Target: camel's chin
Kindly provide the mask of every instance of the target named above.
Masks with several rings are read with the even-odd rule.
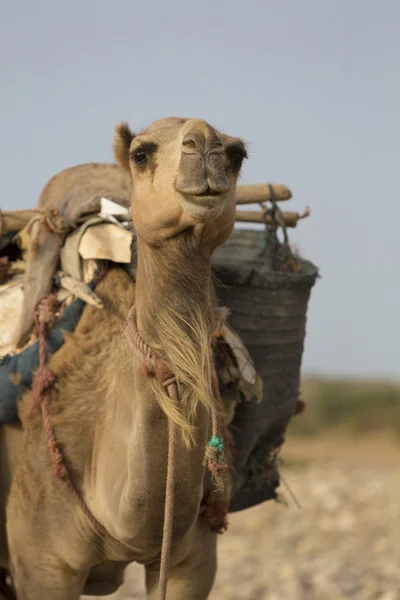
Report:
[[[226,202],[219,197],[211,196],[190,196],[182,200],[182,205],[185,211],[196,223],[206,223],[214,220],[220,217],[226,208]]]

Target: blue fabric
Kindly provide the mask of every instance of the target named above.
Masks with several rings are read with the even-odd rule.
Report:
[[[17,406],[22,394],[31,387],[34,373],[39,366],[39,344],[38,341],[17,355],[13,356],[8,355],[0,359],[0,422],[14,423],[18,421]],[[65,311],[61,318],[48,333],[46,340],[50,354],[54,354],[64,343],[64,331],[73,332],[77,325],[81,316],[86,303],[80,299],[76,299]]]

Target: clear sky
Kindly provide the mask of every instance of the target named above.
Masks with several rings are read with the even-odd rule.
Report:
[[[44,184],[56,171],[85,161],[112,161],[111,147],[114,124],[127,119],[136,130],[163,116],[201,117],[229,134],[241,136],[249,143],[251,157],[243,172],[242,183],[273,181],[286,183],[295,195],[287,209],[301,210],[309,203],[313,215],[292,233],[292,241],[298,243],[304,255],[319,265],[322,277],[315,287],[310,306],[304,365],[305,372],[400,377],[400,244],[398,238],[400,216],[398,184],[400,168],[400,3],[396,0],[245,0],[160,1],[92,0],[15,0],[2,3],[0,17],[0,159],[3,209],[33,207]]]

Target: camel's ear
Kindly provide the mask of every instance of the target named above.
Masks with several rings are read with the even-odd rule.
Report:
[[[127,123],[121,123],[116,126],[113,146],[115,159],[121,168],[128,170],[130,169],[129,163],[130,159],[129,155],[129,151],[131,143],[135,136],[131,131]]]

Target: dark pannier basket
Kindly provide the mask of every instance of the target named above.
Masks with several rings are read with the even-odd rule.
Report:
[[[276,488],[280,485],[277,464],[277,456],[289,421],[295,413],[299,396],[300,374],[306,329],[307,308],[311,290],[318,276],[318,269],[310,262],[300,258],[292,253],[287,242],[281,243],[276,234],[276,229],[267,227],[267,231],[249,230],[235,230],[229,240],[215,252],[214,261],[218,297],[221,303],[230,309],[229,322],[241,337],[248,350],[263,380],[263,398],[261,403],[256,401],[238,403],[231,427],[231,431],[240,462],[235,464],[237,475],[235,486],[236,491],[231,506],[231,511],[241,510],[271,498],[276,498]]]

